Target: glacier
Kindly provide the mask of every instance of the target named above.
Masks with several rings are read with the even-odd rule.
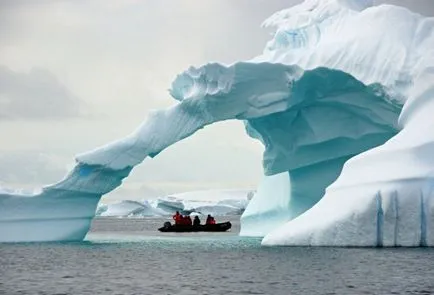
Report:
[[[197,67],[191,67],[176,77],[169,92],[179,102],[170,108],[153,112],[146,121],[127,137],[77,156],[75,168],[59,183],[44,187],[41,191],[29,194],[0,190],[0,242],[23,241],[82,240],[88,230],[100,197],[119,186],[132,169],[147,157],[155,157],[166,148],[210,124],[225,120],[235,119],[243,121],[248,135],[262,142],[265,148],[263,156],[264,177],[241,219],[241,235],[263,237],[262,245],[367,246],[433,246],[434,242],[433,156],[431,151],[434,144],[432,111],[434,107],[434,19],[422,16],[402,7],[387,5],[374,6],[370,0],[306,0],[301,4],[276,13],[263,23],[275,32],[261,55],[249,60],[227,65],[212,63]]]

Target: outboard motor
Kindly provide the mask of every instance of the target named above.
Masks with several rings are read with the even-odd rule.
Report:
[[[164,223],[164,228],[168,228],[171,227],[171,222],[167,222],[169,221],[165,222]]]

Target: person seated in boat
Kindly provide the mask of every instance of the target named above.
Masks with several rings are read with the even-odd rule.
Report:
[[[209,213],[206,220],[206,225],[216,224],[214,217],[212,217]]]
[[[179,224],[182,225],[186,225],[186,217],[187,216],[181,215],[180,216]]]
[[[191,221],[191,217],[189,222],[189,216],[185,215],[187,216],[180,215],[182,216],[181,218],[180,225],[190,225]]]
[[[182,220],[182,215],[178,212],[180,211],[176,211],[175,215],[173,215],[173,220],[174,220],[176,225],[183,223],[181,222]]]
[[[199,226],[201,221],[200,220],[198,216],[195,216],[193,222],[193,226]]]
[[[192,220],[190,216],[188,214],[186,217],[186,224],[190,226],[192,226]]]

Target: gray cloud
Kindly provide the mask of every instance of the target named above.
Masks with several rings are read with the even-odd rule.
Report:
[[[80,103],[79,99],[57,80],[55,76],[48,70],[40,68],[34,68],[28,73],[17,73],[4,66],[0,66],[0,119],[37,119],[74,117],[80,115]]]

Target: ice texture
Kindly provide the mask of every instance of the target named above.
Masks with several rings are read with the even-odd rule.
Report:
[[[375,6],[368,0],[307,0],[301,4],[277,13],[264,22],[264,26],[274,28],[275,32],[262,54],[252,60],[226,65],[212,63],[187,69],[173,80],[170,93],[179,102],[170,108],[154,112],[135,132],[123,139],[77,156],[77,165],[63,180],[34,194],[20,194],[3,191],[0,196],[0,241],[81,240],[86,233],[100,197],[120,185],[134,167],[148,156],[155,157],[166,148],[210,124],[229,119],[243,120],[248,135],[261,141],[265,148],[263,159],[264,179],[243,215],[241,235],[264,236],[263,245],[405,246],[434,246],[433,156],[434,64],[434,19],[421,16],[401,7],[387,5]]]
[[[311,16],[309,25],[317,28],[314,45],[306,44],[304,51],[296,53],[291,50],[277,52],[273,48],[279,46],[279,41],[274,37],[261,59],[273,57],[275,61],[299,65],[304,68],[323,66],[341,70],[352,75],[360,82],[381,85],[391,99],[403,105],[398,122],[398,133],[381,145],[354,156],[347,160],[337,178],[326,190],[320,201],[304,213],[267,233],[262,243],[266,245],[313,245],[338,246],[434,246],[433,218],[434,212],[432,188],[434,160],[432,153],[433,137],[432,133],[433,121],[430,111],[433,105],[434,87],[433,71],[434,59],[434,19],[423,17],[401,7],[382,5],[356,11],[340,6],[324,19],[318,19],[315,13],[305,12]],[[276,36],[289,28],[297,28],[296,22],[283,21],[292,17],[291,9],[269,19],[265,24],[277,26]],[[306,8],[306,2],[296,9]],[[306,33],[308,28],[297,27]]]

